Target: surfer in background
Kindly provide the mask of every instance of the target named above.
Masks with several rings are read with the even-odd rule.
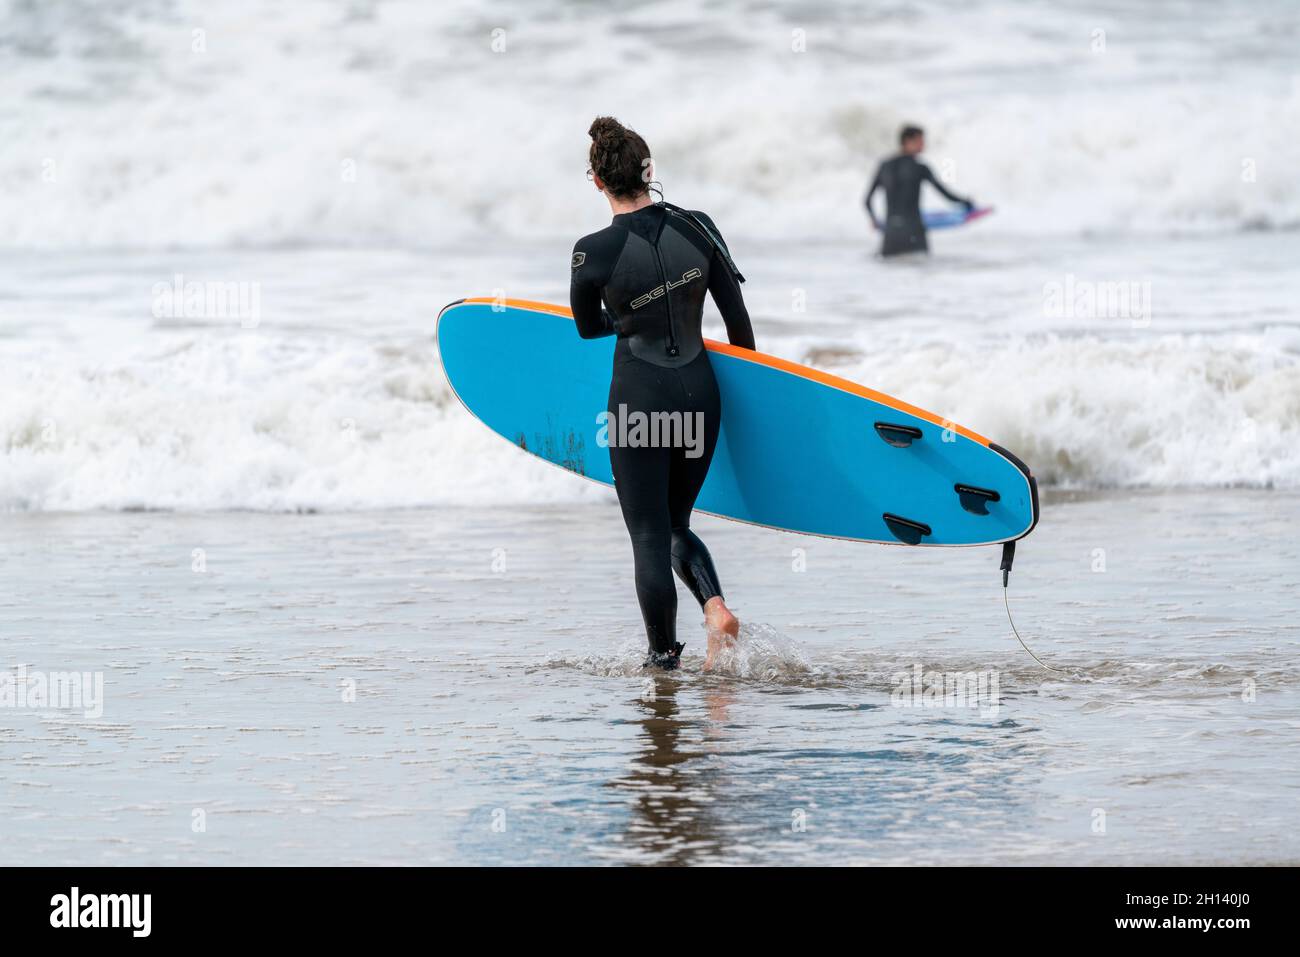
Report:
[[[904,253],[928,251],[927,235],[919,204],[921,183],[928,182],[950,201],[963,205],[968,212],[974,207],[973,201],[953,194],[935,177],[929,167],[916,157],[925,149],[924,130],[910,124],[902,129],[900,135],[900,153],[881,163],[865,197],[866,210],[876,228],[883,232],[881,255],[887,257]],[[881,223],[872,207],[872,199],[878,189],[884,189],[886,201],[886,220]]]
[[[608,405],[610,418],[624,414],[681,413],[703,423],[703,441],[694,447],[609,447],[618,498],[633,548],[636,589],[651,652],[646,664],[668,669],[678,668],[683,644],[676,640],[677,591],[672,577],[675,571],[703,608],[709,640],[705,668],[710,668],[718,651],[737,636],[740,624],[725,604],[716,571],[706,546],[689,528],[691,512],[710,465],[720,426],[720,395],[700,331],[706,291],[714,297],[732,344],[755,349],[753,332],[739,286],[740,277],[710,217],[650,199],[651,154],[643,138],[611,117],[598,117],[590,127],[589,177],[607,198],[613,215],[612,224],[577,241],[571,260],[571,308],[582,338],[617,335]]]

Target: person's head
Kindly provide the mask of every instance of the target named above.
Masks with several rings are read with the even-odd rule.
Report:
[[[596,117],[588,131],[592,141],[589,153],[589,174],[597,189],[606,194],[612,202],[632,202],[646,197],[654,173],[649,149],[643,138],[634,131],[626,128],[613,117]]]
[[[921,153],[925,147],[924,129],[913,125],[906,125],[901,130],[899,136],[900,147],[902,152],[907,155],[913,155]]]

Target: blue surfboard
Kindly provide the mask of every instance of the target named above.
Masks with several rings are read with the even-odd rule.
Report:
[[[931,230],[957,227],[979,219],[993,212],[992,207],[976,208],[968,211],[961,206],[947,210],[927,211],[922,212],[922,218],[926,228]]]
[[[1026,536],[1039,520],[1036,483],[1028,468],[1009,452],[985,438],[939,416],[827,373],[759,352],[705,340],[722,396],[723,415],[717,449],[696,507],[716,516],[794,532],[869,542],[952,546],[994,544]],[[613,485],[608,449],[600,443],[613,364],[614,339],[581,340],[567,307],[523,300],[465,299],[446,306],[439,315],[436,337],[443,368],[453,390],[465,407],[492,430],[529,453],[596,482]]]

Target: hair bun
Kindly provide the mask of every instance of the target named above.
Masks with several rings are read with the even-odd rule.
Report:
[[[603,116],[595,118],[589,130],[589,135],[597,146],[602,149],[608,149],[616,147],[625,137],[627,131],[615,117]]]
[[[592,141],[589,153],[589,164],[595,176],[610,195],[625,198],[636,197],[646,192],[645,175],[649,169],[650,151],[643,138],[611,116],[599,116],[590,124],[589,133]]]

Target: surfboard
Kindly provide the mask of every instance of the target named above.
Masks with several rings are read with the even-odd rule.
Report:
[[[878,543],[949,546],[994,544],[1019,539],[1031,532],[1039,517],[1036,483],[1029,469],[1013,454],[971,430],[885,394],[792,361],[719,342],[705,340],[723,400],[719,442],[696,508],[720,517],[798,533]],[[435,336],[444,373],[463,406],[489,428],[524,451],[585,478],[614,485],[601,414],[606,411],[616,339],[581,340],[568,307],[526,300],[471,298],[449,304],[439,314]]]
[[[979,219],[993,212],[993,207],[976,208],[968,211],[961,207],[956,207],[948,210],[926,211],[922,212],[922,218],[926,228],[931,230],[951,228],[964,225]]]

